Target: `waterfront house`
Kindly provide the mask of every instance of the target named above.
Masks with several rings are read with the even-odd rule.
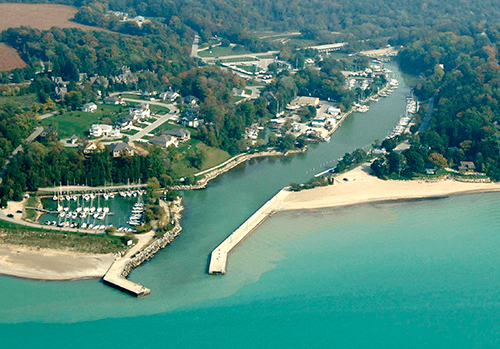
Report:
[[[82,112],[89,112],[93,113],[93,112],[97,111],[97,105],[94,103],[92,102],[84,104],[81,108]]]
[[[185,111],[182,115],[180,119],[180,123],[184,126],[192,127],[195,128],[201,125],[203,125],[204,121],[203,119],[199,117],[199,114],[200,110],[198,106],[192,106],[192,107]]]
[[[190,138],[190,133],[188,130],[179,128],[175,128],[175,129],[165,131],[161,134],[166,135],[168,135],[176,137],[181,143],[184,142],[188,141]]]
[[[336,116],[341,114],[341,109],[337,107],[331,106],[327,109],[327,112],[328,114]]]
[[[170,145],[174,145],[176,148],[178,145],[178,140],[176,137],[169,135],[162,135],[153,138],[149,140],[149,144],[159,145],[165,148],[169,147]]]
[[[460,163],[459,170],[462,171],[467,172],[465,173],[475,172],[475,168],[476,170],[474,163],[471,161],[460,161]]]
[[[324,118],[314,118],[311,122],[311,126],[316,127],[324,127],[326,124],[326,119]]]
[[[134,150],[131,146],[126,143],[122,142],[117,142],[119,143],[112,143],[109,147],[112,156],[115,157],[119,157],[125,155],[129,156],[133,156],[134,154]]]

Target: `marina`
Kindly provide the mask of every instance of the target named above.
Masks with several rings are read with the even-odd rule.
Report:
[[[135,231],[135,226],[142,224],[143,203],[142,196],[145,192],[142,188],[131,189],[131,188],[118,191],[107,191],[99,192],[95,191],[73,192],[69,191],[65,192],[62,189],[51,197],[43,197],[41,201],[43,206],[39,211],[46,212],[37,220],[42,224],[49,226],[55,226],[61,228],[78,228],[92,231],[101,232],[110,227],[115,227],[118,232],[131,232]]]

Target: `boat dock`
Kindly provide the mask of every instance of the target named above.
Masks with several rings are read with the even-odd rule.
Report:
[[[284,188],[279,192],[265,204],[218,246],[212,251],[210,261],[209,270],[209,274],[225,274],[227,265],[228,254],[247,237],[261,224],[269,217],[279,210],[280,205],[290,192],[288,188]]]

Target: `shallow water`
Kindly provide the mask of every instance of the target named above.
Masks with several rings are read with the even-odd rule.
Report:
[[[181,235],[151,261],[132,272],[129,278],[152,289],[151,295],[141,299],[132,298],[93,280],[69,282],[46,282],[0,277],[0,330],[3,346],[10,348],[47,347],[97,348],[150,346],[155,347],[200,348],[210,347],[257,348],[303,347],[350,348],[494,347],[498,334],[498,294],[500,202],[500,194],[485,194],[409,203],[364,205],[355,207],[278,214],[264,224],[229,257],[228,274],[221,276],[206,275],[209,253],[266,201],[291,181],[302,182],[334,164],[344,153],[384,138],[404,111],[404,94],[409,91],[401,80],[400,88],[391,96],[373,105],[368,114],[351,114],[329,143],[312,146],[307,153],[285,158],[258,159],[242,165],[211,182],[208,189],[183,193],[185,208]]]

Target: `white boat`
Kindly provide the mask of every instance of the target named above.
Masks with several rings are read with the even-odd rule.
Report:
[[[57,210],[57,212],[59,212],[63,211],[63,206],[62,205],[58,205]]]
[[[76,212],[78,213],[82,211],[82,207],[80,206],[76,208]]]
[[[106,193],[104,193],[103,196],[105,200],[108,200],[109,199],[109,195]]]
[[[71,218],[74,219],[76,219],[78,215],[78,213],[76,212],[72,212],[71,214]]]
[[[57,225],[57,222],[55,221],[50,222],[53,224],[51,225],[55,225],[53,226]]]
[[[103,211],[102,213],[99,214],[97,218],[97,219],[102,220],[104,220],[106,215]]]
[[[101,210],[105,213],[108,213],[110,209],[108,208],[110,207],[105,207]]]
[[[88,225],[88,229],[92,229],[94,225],[92,223]]]
[[[66,195],[65,198],[68,202],[69,201],[71,200],[71,197],[68,195]]]
[[[82,223],[81,227],[82,229],[86,229],[87,227],[87,223],[83,222],[85,223]]]
[[[84,212],[88,212],[89,211],[89,207],[84,207],[83,210]]]
[[[90,207],[89,211],[91,214],[95,212],[96,210],[96,208],[94,207]]]
[[[53,199],[53,201],[57,201],[58,199],[57,195],[54,194]]]
[[[115,196],[114,193],[109,193],[109,197],[110,199],[114,199]]]
[[[102,208],[100,207],[98,207],[96,211],[98,213],[102,212]]]

